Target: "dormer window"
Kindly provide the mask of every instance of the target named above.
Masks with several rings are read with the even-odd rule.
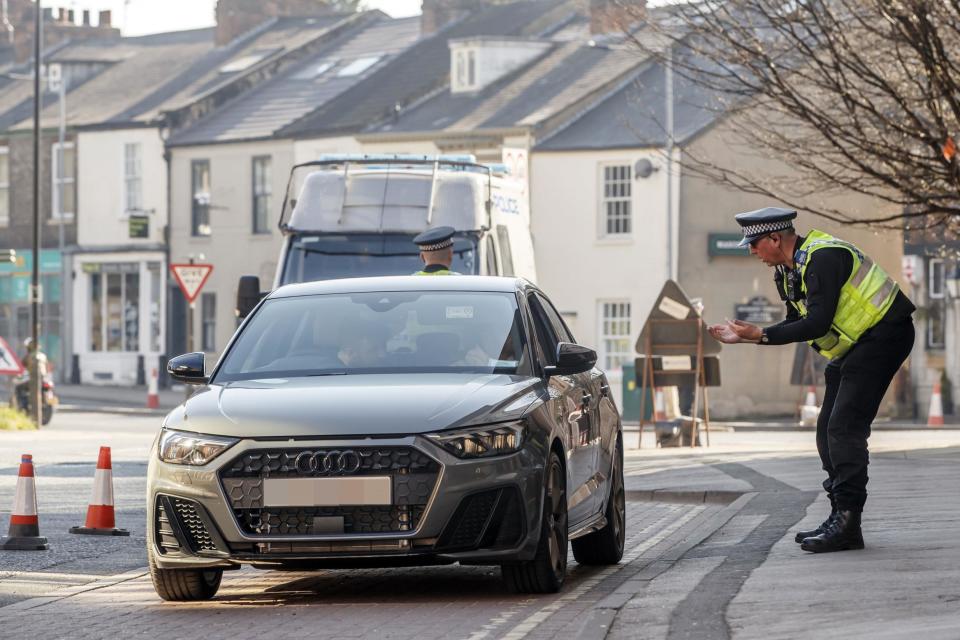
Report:
[[[515,39],[478,37],[451,40],[449,44],[451,55],[451,93],[455,93],[480,91],[511,73],[531,63],[551,48],[551,42],[517,38]]]

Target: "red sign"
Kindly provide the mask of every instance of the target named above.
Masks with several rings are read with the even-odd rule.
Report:
[[[171,264],[170,268],[188,303],[193,303],[199,294],[203,286],[209,277],[213,269],[213,265],[205,264]]]
[[[15,353],[4,339],[0,336],[0,375],[21,375],[25,370],[23,365]]]

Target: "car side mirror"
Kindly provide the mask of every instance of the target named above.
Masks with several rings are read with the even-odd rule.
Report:
[[[242,319],[247,317],[266,294],[268,292],[261,292],[259,276],[240,276],[237,293],[235,312],[238,318]]]
[[[174,379],[189,384],[198,385],[207,383],[209,379],[205,374],[205,354],[202,352],[192,352],[175,357],[169,360],[167,364],[167,372]]]
[[[556,358],[556,365],[544,367],[545,376],[562,375],[569,375],[586,372],[593,368],[597,360],[597,352],[587,347],[573,343],[562,342],[557,345]]]

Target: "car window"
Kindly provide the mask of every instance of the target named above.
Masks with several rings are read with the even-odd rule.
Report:
[[[540,302],[553,329],[554,333],[558,337],[560,341],[569,342],[575,342],[574,337],[560,315],[556,310],[552,303],[546,297],[539,294],[535,294],[537,298]]]
[[[319,295],[267,300],[245,326],[216,373],[214,381],[224,382],[262,378],[365,373],[403,373],[436,372],[529,373],[529,358],[517,300],[513,294],[495,292],[405,291]]]
[[[557,345],[560,341],[545,311],[540,298],[534,294],[528,295],[528,301],[534,323],[534,327],[544,364],[550,366],[556,364],[556,353]]]

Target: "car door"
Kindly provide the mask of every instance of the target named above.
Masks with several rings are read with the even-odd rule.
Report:
[[[597,480],[596,476],[597,454],[596,430],[589,383],[589,374],[553,375],[548,382],[551,394],[555,399],[554,416],[561,430],[565,433],[567,442],[568,510],[571,526],[588,519],[596,512]],[[571,342],[572,337],[550,303],[541,293],[531,293],[528,300],[546,365],[554,365],[557,346],[560,342]]]

